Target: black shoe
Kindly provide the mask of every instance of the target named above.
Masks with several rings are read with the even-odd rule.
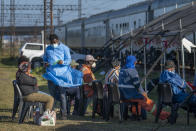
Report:
[[[130,118],[132,121],[136,121],[137,120],[137,116],[135,115],[131,115]]]
[[[168,118],[168,123],[173,124],[175,124],[178,116],[177,114],[171,114]]]
[[[68,116],[64,116],[64,115],[60,117],[60,120],[68,120],[67,117]]]

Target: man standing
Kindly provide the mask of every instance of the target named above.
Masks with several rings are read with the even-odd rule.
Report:
[[[46,72],[43,76],[44,78],[48,80],[48,86],[50,94],[56,99],[60,100],[61,104],[61,119],[67,119],[66,117],[67,113],[67,109],[66,104],[67,106],[66,96],[66,92],[65,87],[68,88],[80,86],[82,83],[82,72],[76,70],[71,68],[70,66],[71,60],[70,49],[65,45],[58,40],[58,36],[54,34],[49,35],[50,45],[47,47],[43,57],[46,67]],[[59,92],[59,99],[57,93],[57,92]]]
[[[85,100],[84,106],[84,110],[83,114],[85,114],[87,107],[90,102],[94,92],[92,86],[92,84],[93,80],[97,80],[96,79],[91,69],[96,67],[96,63],[94,63],[98,60],[94,59],[95,58],[91,55],[86,55],[85,62],[86,60],[86,63],[82,65],[82,69],[81,69],[83,73],[84,77],[83,75],[83,80],[85,84],[84,87],[84,91],[86,99]]]

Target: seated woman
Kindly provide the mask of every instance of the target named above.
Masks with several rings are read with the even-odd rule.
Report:
[[[52,110],[54,100],[53,97],[50,96],[44,93],[38,93],[39,90],[37,84],[37,79],[30,74],[31,66],[29,62],[29,59],[24,56],[21,56],[18,61],[18,70],[16,74],[16,79],[18,83],[23,96],[24,96],[24,101],[37,102],[41,102],[45,103],[45,110],[44,114]]]

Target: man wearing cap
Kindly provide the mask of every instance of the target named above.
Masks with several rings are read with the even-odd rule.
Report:
[[[82,65],[82,68],[81,69],[83,73],[83,82],[85,83],[84,88],[85,95],[87,98],[86,102],[85,100],[84,110],[84,114],[85,114],[87,107],[91,99],[91,96],[92,98],[94,92],[92,87],[92,83],[95,79],[96,81],[96,79],[91,69],[96,67],[96,62],[97,60],[91,55],[86,55],[85,61],[86,63]]]
[[[170,84],[174,95],[173,98],[174,102],[179,103],[183,102],[185,99],[189,94],[186,93],[185,90],[187,88],[187,84],[185,80],[184,80],[176,73],[175,72],[175,65],[173,61],[172,60],[168,60],[166,63],[165,68],[165,70],[161,73],[159,82],[164,83],[168,83]],[[196,104],[196,96],[193,95],[190,100],[189,102],[192,104]]]

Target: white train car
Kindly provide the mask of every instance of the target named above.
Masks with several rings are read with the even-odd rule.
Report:
[[[99,48],[103,46],[103,45],[107,40],[107,34],[106,27],[107,29],[107,24],[106,20],[108,19],[107,14],[108,13],[100,13],[102,14],[95,15],[88,18],[84,20],[84,29],[85,27],[84,35],[85,33],[84,38],[84,40],[85,46],[83,47],[88,48]]]
[[[64,25],[60,26],[56,26],[54,30],[54,33],[58,35],[57,36],[60,38],[58,39],[64,43],[65,43],[66,39],[66,26]]]
[[[59,35],[59,38],[72,48],[82,49],[83,48],[99,48],[103,46],[106,42],[108,40],[112,37],[119,36],[130,31],[140,27],[146,24],[152,20],[168,12],[191,3],[192,1],[196,1],[196,0],[146,0],[148,1],[141,2],[130,6],[123,9],[115,10],[110,11],[91,16],[87,18],[79,19],[70,22],[60,27],[55,28],[55,32]]]
[[[131,31],[144,25],[148,22],[148,10],[150,2],[148,1],[144,1],[146,2],[137,3],[139,4],[132,5],[126,8],[122,9],[112,12],[109,18],[110,22],[110,29],[111,29],[114,36],[118,36],[126,33]]]
[[[66,40],[67,38],[66,42],[68,46],[72,48],[76,48],[81,47],[79,48],[83,47],[81,39],[82,35],[81,25],[82,25],[83,20],[81,19],[82,20],[77,20],[70,22],[66,24]]]

